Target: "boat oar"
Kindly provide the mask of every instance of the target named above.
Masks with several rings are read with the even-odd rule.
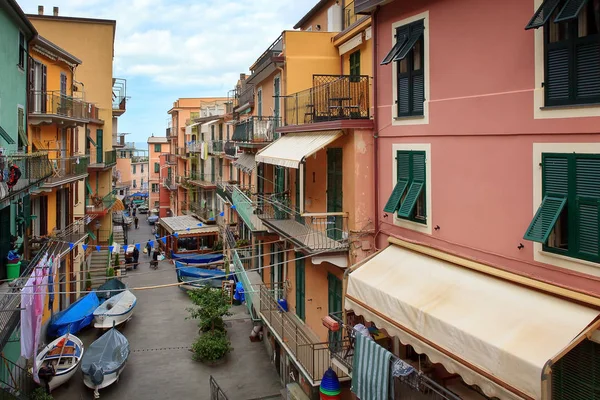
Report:
[[[69,339],[70,331],[70,324],[67,333],[65,337],[65,341],[62,347],[60,355],[58,359],[57,366],[57,367],[60,366],[60,362],[63,355]]]

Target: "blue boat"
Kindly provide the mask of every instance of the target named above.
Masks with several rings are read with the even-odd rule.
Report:
[[[184,284],[179,286],[183,290],[191,290],[207,286],[218,288],[222,288],[222,282],[228,280],[233,279],[233,274],[228,275],[223,271],[216,269],[207,269],[196,267],[183,266],[185,265],[179,262],[176,262],[176,267],[178,282],[183,282]]]
[[[95,291],[93,291],[81,298],[64,310],[54,315],[48,327],[47,333],[51,337],[58,337],[68,333],[75,334],[85,327],[91,324],[94,318],[93,314],[96,308],[100,305],[100,301]]]
[[[224,257],[223,254],[194,254],[186,255],[176,254],[171,250],[171,258],[177,261],[189,264],[208,264],[217,262],[222,261]]]

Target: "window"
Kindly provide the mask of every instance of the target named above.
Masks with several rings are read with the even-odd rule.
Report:
[[[144,164],[141,164],[141,172],[143,175],[144,171]]]
[[[133,188],[136,188],[137,187],[137,183],[136,180],[133,180]]]
[[[218,140],[221,141],[223,140],[223,124],[221,124],[223,123],[219,124],[219,135]]]
[[[397,213],[398,218],[405,219],[425,224],[427,219],[426,210],[426,153],[423,151],[410,151],[400,150],[396,152],[397,178],[397,182],[384,208],[384,212]]]
[[[154,147],[154,152],[159,153],[161,152],[161,144],[155,144]]]
[[[151,189],[153,193],[158,193],[159,191],[159,185],[155,183],[152,183],[151,185]]]
[[[305,319],[305,260],[302,253],[295,252],[296,259],[295,263],[296,281],[296,313],[299,318],[304,321]]]
[[[145,179],[141,178],[140,183],[140,188],[142,188],[143,190],[144,184],[144,180]]]
[[[133,164],[132,167],[132,173],[135,174],[136,174],[136,164]]]
[[[157,208],[160,206],[160,202],[159,201],[155,201],[154,203],[154,207]]]
[[[585,339],[567,353],[552,366],[551,393],[549,398],[556,399],[592,399],[596,397],[597,389],[600,385],[600,376],[597,372],[596,366],[600,363],[600,344],[590,340]]]
[[[214,141],[215,139],[215,128],[214,124],[212,125],[211,126],[211,140]]]
[[[160,171],[160,164],[158,163],[154,163],[154,171],[155,173],[159,173]]]
[[[19,148],[21,148],[28,145],[28,141],[27,134],[25,128],[25,116],[24,107],[19,105],[17,108],[17,112],[18,144]]]
[[[258,88],[257,93],[257,116],[260,117],[262,116],[262,88]]]
[[[600,0],[545,0],[536,12],[525,29],[534,29],[544,26],[544,82],[545,106],[553,106],[587,104],[600,102],[600,24]]]
[[[349,55],[349,70],[351,78],[349,79],[352,81],[357,82],[359,81],[360,71],[360,52],[359,50]]]
[[[420,116],[424,114],[425,89],[424,70],[424,40],[423,36],[424,28],[424,21],[420,20],[409,24],[398,27],[395,34],[396,42],[392,49],[381,63],[382,65],[386,65],[392,62],[396,62],[397,101],[397,117],[410,116]]]
[[[25,36],[23,32],[19,32],[18,54],[18,67],[24,70],[25,68],[25,61],[27,53],[26,43],[25,38]]]
[[[542,189],[543,199],[524,236],[526,240],[542,243],[545,251],[594,262],[600,262],[600,182],[597,178],[600,174],[600,154],[581,154],[543,153],[542,158]]]
[[[221,180],[223,175],[223,159],[221,158],[219,158],[219,167],[218,165],[219,180]]]

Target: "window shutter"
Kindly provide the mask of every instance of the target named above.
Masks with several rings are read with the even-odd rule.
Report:
[[[423,113],[424,109],[424,74],[416,75],[412,76],[413,82],[413,88],[412,109],[413,113]]]
[[[558,48],[556,49],[551,49],[547,51],[546,70],[547,68],[546,76],[545,89],[546,97],[548,105],[552,105],[569,100],[569,89],[570,85],[569,80],[569,48]]]
[[[576,175],[576,193],[578,197],[583,197],[592,198],[600,200],[600,158],[591,158],[578,156],[575,161]]]
[[[559,13],[554,21],[556,23],[567,21],[577,18],[581,10],[588,0],[567,0],[565,4]]]
[[[394,56],[393,61],[400,61],[404,59],[413,48],[417,42],[423,34],[424,28],[423,22],[419,21],[410,25],[410,34],[405,44],[395,57]]]
[[[160,164],[158,163],[154,163],[154,171],[155,173],[159,173],[160,171]]]
[[[35,89],[35,63],[34,59],[30,56],[28,56],[28,109],[30,112],[34,110]]]
[[[25,221],[25,225],[26,229],[28,227],[31,220],[31,200],[30,195],[26,195],[23,199],[23,216]]]
[[[47,101],[48,101],[46,92],[47,90],[47,69],[46,65],[42,64],[41,68],[42,72],[42,80],[41,85],[42,97],[41,105],[42,109],[41,111],[42,113],[46,113],[47,109]]]
[[[409,107],[409,79],[406,75],[402,77],[398,77],[397,81],[398,87],[397,94],[398,92],[398,97],[397,101],[398,105],[398,115],[404,115],[408,114],[410,110]]]
[[[568,160],[566,156],[552,155],[543,155],[542,161],[543,169],[543,193],[546,195],[561,195],[566,198],[568,191]]]
[[[600,223],[598,210],[599,206],[597,201],[590,201],[578,200],[578,220],[579,244],[578,253],[583,256],[592,256],[597,257],[599,252],[599,227]]]
[[[575,48],[575,66],[576,88],[576,98],[585,102],[592,100],[596,100],[600,98],[600,42],[596,41],[595,42],[577,45]]]
[[[398,211],[398,216],[401,217],[408,218],[413,210],[416,203],[421,192],[423,188],[424,184],[420,182],[413,182],[410,186],[408,190],[407,194]]]
[[[405,191],[408,184],[408,180],[402,180],[402,179],[397,182],[384,208],[384,212],[394,213],[398,209],[403,195]]]
[[[567,201],[566,197],[558,197],[546,195],[543,200],[525,234],[524,239],[542,243],[546,243],[547,240],[561,212],[565,206]]]
[[[536,29],[544,25],[548,20],[558,5],[561,0],[545,0],[540,6],[534,15],[525,28],[526,30],[531,29]]]
[[[598,178],[600,175],[600,159],[582,156],[578,156],[575,161],[576,180],[575,185],[577,204],[578,217],[577,224],[579,236],[578,254],[582,256],[590,256],[597,257],[599,254],[599,233],[600,222],[599,218],[600,194],[600,181]]]
[[[425,183],[425,153],[421,152],[414,152],[411,154],[412,158],[412,165],[413,169],[412,174],[413,181],[418,182]]]
[[[397,29],[395,35],[396,43],[380,64],[382,65],[386,65],[392,62],[397,55],[402,50],[408,39],[408,25],[401,27]]]
[[[89,181],[86,180],[85,183],[88,194],[92,195],[93,193],[93,191],[89,182]]]

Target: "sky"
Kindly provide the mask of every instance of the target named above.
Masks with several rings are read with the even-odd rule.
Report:
[[[235,86],[241,72],[249,73],[249,67],[285,29],[291,29],[302,16],[316,4],[317,0],[73,0],[17,0],[26,13],[37,14],[37,5],[44,5],[46,15],[51,15],[53,6],[59,6],[59,15],[117,20],[113,76],[127,79],[127,94],[130,98],[124,115],[119,118],[119,132],[129,132],[125,139],[129,142],[143,142],[152,134],[164,136],[168,118],[167,112],[177,98],[226,96]]]

